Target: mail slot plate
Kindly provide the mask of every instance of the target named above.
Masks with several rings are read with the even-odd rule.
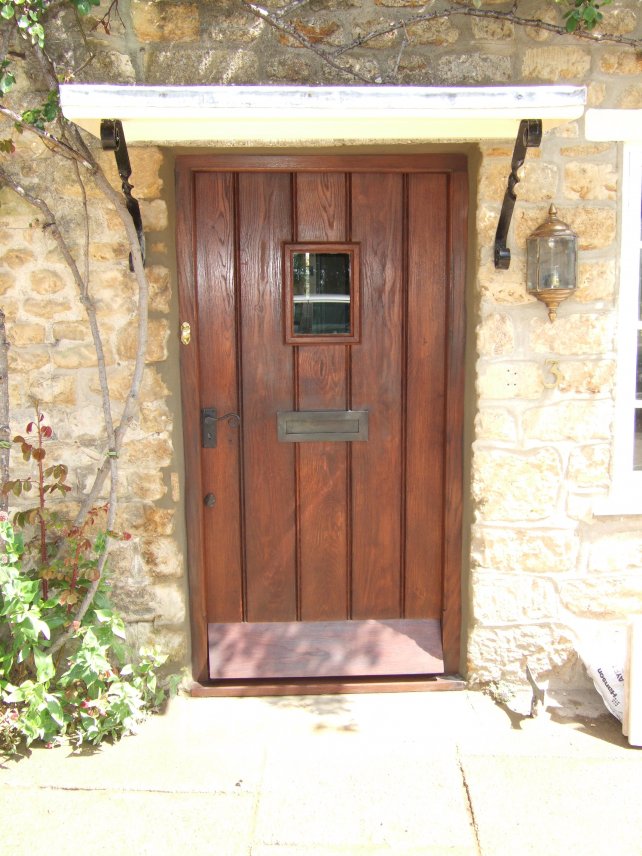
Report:
[[[290,411],[277,413],[277,424],[278,438],[280,442],[291,442],[364,441],[368,439],[368,411],[350,411]]]

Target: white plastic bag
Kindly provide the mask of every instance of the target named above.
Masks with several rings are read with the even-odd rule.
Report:
[[[627,636],[626,628],[621,626],[603,626],[586,632],[578,645],[578,652],[597,690],[609,711],[621,721],[623,720],[625,703],[624,697],[625,689],[624,671],[626,658]]]

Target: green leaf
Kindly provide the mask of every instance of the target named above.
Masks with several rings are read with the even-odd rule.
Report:
[[[8,20],[12,19],[14,16],[14,10],[13,5],[9,4],[5,4],[7,5],[3,5],[0,11],[0,15],[4,18]]]
[[[34,649],[34,660],[36,667],[37,681],[42,682],[48,681],[55,676],[55,669],[51,655],[39,649]]]

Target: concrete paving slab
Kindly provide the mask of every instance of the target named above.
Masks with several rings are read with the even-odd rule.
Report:
[[[263,788],[259,803],[255,836],[258,843],[284,846],[385,846],[396,852],[414,847],[456,847],[474,854],[475,841],[470,825],[466,798],[453,747],[447,753],[426,741],[421,745],[397,742],[375,742],[365,735],[330,735],[326,734],[304,741],[292,741],[287,745],[272,745],[268,751]]]
[[[246,795],[212,797],[206,794],[152,794],[148,792],[75,791],[51,789],[16,788],[9,791],[4,788],[0,805],[1,852],[34,856],[64,856],[81,851],[96,856],[134,856],[167,856],[186,853],[193,856],[249,856],[252,824],[255,807],[253,797]]]
[[[564,856],[571,854],[594,856],[616,853],[620,856],[639,856],[642,852],[642,810],[639,803],[642,790],[642,769],[638,758],[628,761],[609,759],[604,760],[563,757],[469,757],[462,759],[482,852],[491,856]]]

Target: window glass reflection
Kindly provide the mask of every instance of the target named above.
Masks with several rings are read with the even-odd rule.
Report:
[[[294,292],[293,298],[294,302],[293,325],[295,335],[316,335],[351,334],[351,306],[350,253],[340,253],[294,252],[293,256]]]

